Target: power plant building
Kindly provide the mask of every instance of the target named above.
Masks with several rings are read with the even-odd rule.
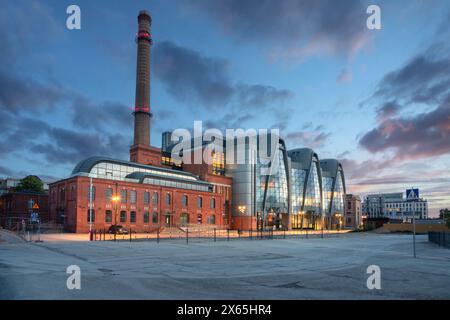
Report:
[[[163,132],[161,149],[150,145],[150,121],[152,117],[150,99],[151,16],[147,11],[141,11],[138,16],[136,87],[136,94],[134,110],[134,140],[130,150],[130,161],[118,160],[100,156],[84,159],[78,163],[68,178],[49,184],[49,207],[52,220],[63,224],[66,231],[87,232],[91,229],[107,229],[113,225],[122,225],[137,232],[150,232],[164,228],[185,226],[191,224],[237,229],[306,229],[337,228],[340,224],[339,219],[344,215],[345,183],[343,167],[336,159],[322,160],[312,149],[304,148],[288,150],[285,141],[279,137],[263,138],[260,134],[255,137],[256,144],[248,137],[217,142],[204,142],[202,136],[197,147],[195,137],[184,151],[183,158],[192,157],[198,152],[204,154],[207,147],[211,161],[199,163],[183,161],[173,155],[174,144],[171,132]],[[229,153],[228,146],[235,145],[243,151],[245,162],[230,161],[229,157],[238,157]],[[220,149],[209,148],[212,144],[220,144]],[[263,148],[270,151],[263,158]]]

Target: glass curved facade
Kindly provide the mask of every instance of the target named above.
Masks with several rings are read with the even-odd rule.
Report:
[[[342,172],[343,171],[339,170],[337,175],[336,182],[333,194],[333,199],[331,209],[331,213],[334,214],[343,214],[344,212],[344,204],[345,196],[343,178]]]
[[[256,167],[256,205],[257,211],[261,216],[257,219],[261,220],[258,222],[270,227],[281,227],[282,225],[283,215],[289,216],[289,190],[287,170],[285,163],[287,159],[284,158],[286,154],[282,146],[280,144],[270,167],[262,164],[258,160]]]
[[[292,190],[291,195],[291,200],[292,214],[296,215],[303,211],[304,186],[307,171],[300,169],[292,168],[291,171]]]
[[[311,167],[309,171],[308,180],[305,195],[304,205],[303,212],[309,212],[315,215],[318,215],[322,213],[321,190],[320,182],[319,181],[318,164],[316,160],[311,162]]]

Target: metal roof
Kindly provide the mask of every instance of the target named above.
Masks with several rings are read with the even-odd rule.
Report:
[[[136,168],[147,169],[162,172],[170,173],[192,177],[198,179],[198,176],[187,172],[153,166],[136,163],[122,160],[114,159],[106,157],[94,156],[95,157],[90,157],[79,162],[72,171],[72,175],[75,175],[79,173],[90,173],[92,169],[95,165],[99,163],[104,162],[115,164],[130,166]]]

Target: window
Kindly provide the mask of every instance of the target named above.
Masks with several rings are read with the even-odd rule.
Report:
[[[211,198],[210,204],[211,208],[211,209],[215,209],[216,207],[216,205],[215,198]]]
[[[130,194],[130,202],[133,204],[135,204],[137,200],[137,192],[134,190],[132,190]]]
[[[95,186],[91,186],[93,187],[88,187],[88,200],[91,200],[91,198],[93,202],[95,199]]]
[[[127,203],[127,191],[126,189],[122,189],[120,192],[121,196],[121,202],[123,203]]]
[[[145,211],[143,216],[143,220],[144,224],[148,224],[149,222],[149,212],[147,211]]]
[[[121,223],[125,223],[126,221],[126,211],[121,211],[120,214],[120,221]]]
[[[135,211],[131,211],[130,214],[130,223],[136,223],[136,213]]]
[[[183,195],[182,198],[182,205],[183,207],[187,207],[188,205],[188,197],[187,195]]]
[[[152,217],[152,222],[153,224],[157,224],[158,222],[158,214],[157,212],[153,212]]]
[[[212,215],[208,217],[207,222],[209,224],[215,224],[215,215]]]
[[[148,205],[150,201],[150,193],[148,192],[144,192],[143,196],[144,204],[144,205]]]
[[[65,201],[65,188],[61,188],[63,189],[60,189],[60,199],[62,202]]]
[[[181,213],[180,218],[180,224],[183,225],[187,225],[189,221],[189,217],[187,213]]]
[[[197,198],[197,206],[198,208],[202,208],[202,198],[203,197],[199,196]]]
[[[197,224],[202,224],[202,214],[198,214],[197,217]]]
[[[112,221],[112,211],[110,210],[106,210],[105,213],[105,223],[111,223]]]
[[[153,195],[153,205],[156,206],[158,205],[158,192],[154,192]]]
[[[166,195],[166,204],[169,205],[171,204],[171,196],[168,192]]]
[[[106,201],[111,202],[113,193],[113,189],[111,188],[106,188],[105,191],[105,195]]]
[[[93,209],[88,209],[87,214],[87,220],[88,224],[90,222],[95,222],[95,210]]]

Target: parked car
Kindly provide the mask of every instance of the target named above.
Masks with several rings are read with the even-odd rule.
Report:
[[[121,225],[111,225],[108,231],[111,234],[129,234],[129,230],[125,228]]]

